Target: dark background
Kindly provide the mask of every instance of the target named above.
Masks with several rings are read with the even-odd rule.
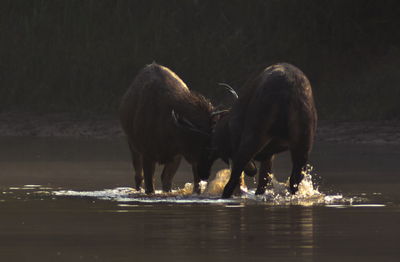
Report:
[[[2,0],[0,4],[0,111],[45,112],[88,112],[101,114],[114,113],[123,94],[140,68],[154,60],[172,69],[193,89],[211,97],[216,95],[217,82],[227,82],[239,90],[246,80],[270,64],[283,61],[292,63],[304,71],[312,83],[320,119],[335,120],[376,120],[400,118],[400,17],[400,3],[395,0],[372,1],[290,0],[251,1],[237,0],[208,1],[194,0],[135,1],[69,0]]]

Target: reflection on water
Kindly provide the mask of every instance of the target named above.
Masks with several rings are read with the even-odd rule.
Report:
[[[152,196],[128,187],[87,191],[69,190],[38,185],[29,185],[10,187],[2,192],[0,207],[3,211],[2,223],[0,236],[7,237],[0,241],[0,251],[13,258],[22,256],[16,252],[22,247],[45,261],[59,260],[72,261],[86,259],[105,261],[159,260],[166,261],[188,260],[193,261],[215,260],[220,261],[241,261],[251,258],[252,261],[278,260],[287,261],[308,261],[330,252],[336,244],[340,250],[341,243],[331,242],[330,235],[337,233],[326,226],[336,222],[343,214],[330,213],[329,210],[351,210],[348,215],[353,216],[359,214],[358,210],[377,208],[384,208],[386,204],[370,204],[369,197],[377,197],[373,194],[365,194],[361,197],[355,196],[348,198],[338,195],[325,195],[314,188],[310,174],[307,174],[297,196],[292,196],[287,192],[285,184],[272,177],[273,183],[263,196],[254,196],[254,189],[242,190],[242,195],[227,199],[219,199],[221,188],[214,185],[226,180],[227,170],[222,170],[211,183],[213,190],[209,189],[206,184],[202,185],[203,195],[191,195],[192,185],[188,183],[182,188],[169,193],[157,191]],[[349,237],[355,234],[363,234],[364,228],[355,230],[344,223],[339,230],[346,233],[341,237]],[[30,239],[42,244],[37,246],[23,239]],[[22,225],[12,227],[15,222]]]
[[[400,210],[393,206],[387,214],[386,204],[371,204],[371,199],[380,195],[364,193],[362,197],[352,196],[352,201],[340,195],[325,195],[312,186],[311,177],[306,177],[297,197],[287,193],[285,184],[274,179],[272,185],[263,196],[254,196],[254,189],[250,189],[231,199],[224,200],[215,195],[222,192],[212,192],[203,184],[204,195],[190,195],[191,184],[187,184],[182,188],[169,193],[158,192],[150,196],[129,187],[120,187],[112,189],[85,191],[69,190],[39,185],[29,185],[9,187],[1,193],[0,209],[2,210],[0,230],[0,252],[10,259],[37,261],[76,261],[80,260],[99,261],[133,261],[148,260],[179,261],[183,260],[198,261],[210,260],[221,261],[241,261],[251,259],[251,261],[310,261],[322,257],[339,255],[340,250],[352,244],[341,240],[357,236],[358,243],[353,243],[353,248],[379,236],[380,232],[375,229],[377,217],[393,215],[393,207],[397,213],[396,217],[400,219]],[[365,227],[354,227],[346,222],[348,216],[363,217]],[[390,258],[397,257],[396,248],[390,244],[386,249],[391,253]],[[384,220],[394,228],[398,220]],[[383,232],[385,237],[393,238],[393,232]],[[365,235],[365,230],[371,228],[375,230],[370,235]],[[366,252],[363,260],[368,261],[370,254]],[[30,253],[29,259],[21,251]],[[212,180],[210,184],[221,182]],[[338,209],[339,213],[329,211]]]
[[[36,194],[26,195],[28,189],[12,190],[14,197],[6,197],[6,201],[0,205],[3,211],[1,228],[0,251],[7,258],[22,258],[25,254],[18,251],[23,249],[33,257],[40,255],[41,261],[61,261],[75,261],[81,258],[92,259],[96,257],[102,261],[139,261],[144,259],[168,261],[186,260],[195,261],[213,260],[220,261],[240,261],[251,258],[255,261],[264,261],[268,258],[281,256],[289,258],[293,256],[311,258],[314,243],[313,228],[313,209],[301,207],[288,207],[274,208],[261,205],[247,205],[236,202],[213,203],[205,205],[156,203],[148,204],[102,200],[93,200],[93,196],[79,197],[72,197]],[[18,201],[14,196],[19,195]]]

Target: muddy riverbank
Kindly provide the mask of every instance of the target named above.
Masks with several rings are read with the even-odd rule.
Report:
[[[102,138],[119,137],[124,135],[120,127],[117,115],[68,114],[67,113],[43,114],[21,113],[0,113],[0,136],[22,136],[45,137],[79,137]],[[400,144],[400,120],[395,120],[391,121],[357,121],[353,122],[345,121],[319,121],[317,136],[317,141],[341,143],[348,143],[375,144],[379,145],[390,144]]]

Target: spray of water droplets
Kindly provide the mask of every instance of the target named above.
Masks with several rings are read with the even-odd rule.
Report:
[[[96,191],[81,191],[63,190],[53,191],[52,194],[56,196],[83,197],[87,197],[124,202],[155,203],[190,203],[194,204],[215,203],[228,203],[232,202],[236,203],[278,205],[301,205],[305,206],[316,205],[328,205],[346,202],[350,201],[339,194],[333,195],[327,195],[319,191],[318,187],[313,181],[313,171],[311,166],[307,166],[303,171],[304,178],[299,185],[298,192],[293,196],[288,190],[288,180],[285,182],[279,182],[273,174],[269,174],[270,178],[270,182],[266,192],[262,195],[255,195],[255,188],[247,188],[242,175],[240,191],[230,199],[224,200],[220,198],[223,190],[230,177],[230,169],[225,169],[218,171],[214,179],[208,182],[200,182],[201,195],[192,194],[193,187],[193,183],[186,183],[183,188],[179,188],[167,193],[157,190],[153,195],[146,195],[143,190],[138,191],[132,188],[126,187],[121,187],[113,189],[108,189]]]

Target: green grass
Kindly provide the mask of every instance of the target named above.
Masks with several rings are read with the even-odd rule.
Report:
[[[319,113],[321,119],[341,119],[352,120],[375,119],[391,119],[400,117],[399,89],[400,77],[400,43],[398,10],[400,6],[399,1],[389,0],[384,2],[368,0],[361,1],[297,0],[244,1],[234,0],[209,1],[181,0],[138,1],[108,0],[5,0],[0,2],[0,111],[34,111],[43,112],[114,112],[118,106],[119,100],[140,68],[149,63],[156,61],[171,68],[193,89],[211,97],[215,95],[218,82],[228,82],[239,89],[248,78],[272,63],[284,61],[295,64],[305,72],[312,82]]]

